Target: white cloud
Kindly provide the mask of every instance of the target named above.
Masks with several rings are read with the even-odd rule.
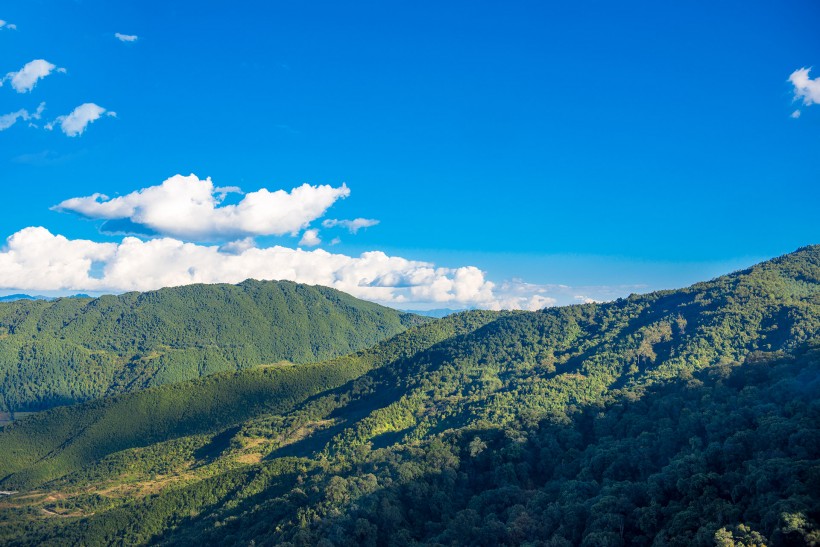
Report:
[[[10,80],[13,88],[19,93],[29,92],[34,88],[38,81],[52,73],[57,67],[53,64],[43,59],[36,59],[26,64],[18,71],[8,73],[2,81]],[[57,69],[58,72],[65,72],[65,69]]]
[[[15,124],[20,119],[25,120],[23,121],[34,119],[40,119],[42,113],[45,107],[45,103],[40,103],[40,104],[35,112],[31,113],[25,109],[21,109],[15,112],[3,115],[0,115],[0,131],[6,130]]]
[[[434,307],[536,310],[556,305],[610,300],[640,288],[635,286],[607,286],[572,287],[564,285],[539,285],[516,280],[496,284],[487,279],[485,273],[473,266],[451,268],[372,251],[353,257],[320,249],[308,250],[282,247],[256,248],[251,237],[220,246],[189,243],[166,237],[146,241],[128,236],[117,243],[101,243],[85,240],[70,240],[40,227],[30,227],[20,231],[8,238],[5,248],[0,249],[0,290],[29,291],[102,292],[143,291],[195,283],[237,283],[249,278],[275,280],[286,280],[332,287],[361,298],[405,309],[425,309]]]
[[[226,243],[219,247],[219,251],[229,254],[240,254],[249,249],[257,247],[252,237],[248,237],[242,239]]]
[[[139,227],[147,228],[149,233],[164,235],[186,240],[203,241],[229,240],[262,235],[296,235],[312,221],[322,216],[329,207],[339,199],[347,197],[350,192],[346,184],[336,188],[326,185],[315,186],[304,184],[288,192],[283,190],[271,191],[263,189],[245,194],[237,205],[219,205],[227,192],[236,192],[236,188],[215,188],[210,179],[201,180],[193,174],[189,176],[176,175],[157,185],[111,199],[102,194],[68,199],[57,205],[54,209],[75,212],[87,217],[112,221],[123,219]]]
[[[138,40],[138,36],[136,35],[131,35],[123,34],[118,32],[114,34],[115,38],[122,42],[133,42]]]
[[[0,30],[5,29],[12,30],[16,30],[17,26],[4,20],[0,20]]]
[[[379,220],[362,218],[358,218],[351,220],[327,219],[323,221],[322,225],[326,228],[331,228],[337,226],[345,227],[350,233],[355,234],[361,229],[373,226],[379,224]]]
[[[28,119],[29,115],[26,109],[22,109],[11,113],[0,115],[0,131],[6,130],[15,124],[17,120],[22,118],[24,120]]]
[[[107,112],[106,109],[93,103],[85,103],[75,108],[69,115],[60,116],[45,126],[49,131],[58,123],[63,133],[70,137],[74,137],[82,134],[90,123],[94,122],[104,114],[111,117],[115,117],[117,113],[111,112]]]
[[[321,245],[321,240],[318,236],[318,229],[310,229],[305,231],[302,237],[299,242],[299,246],[307,246],[311,247]]]
[[[90,279],[89,272],[93,262],[98,261],[110,260],[117,248],[116,244],[102,243],[80,240],[69,240],[62,236],[55,236],[43,228],[27,228],[15,234],[8,239],[6,248],[0,253],[0,285],[19,285],[26,288],[53,287],[59,289],[77,287],[87,285]]]
[[[811,68],[802,68],[795,71],[789,76],[789,80],[794,87],[794,92],[795,100],[802,99],[804,105],[809,106],[813,104],[820,104],[820,77],[812,79],[809,76]]]
[[[794,110],[790,116],[791,118],[796,119],[800,118],[801,114],[801,111],[799,110]]]
[[[22,290],[119,291],[137,290],[142,291],[194,283],[236,283],[248,278],[290,280],[333,287],[362,298],[387,304],[433,303],[491,308],[512,307],[538,308],[551,302],[539,294],[528,300],[520,292],[512,298],[494,293],[494,286],[476,267],[444,268],[428,263],[391,256],[379,251],[367,252],[355,257],[318,250],[308,251],[277,246],[263,249],[251,247],[238,248],[229,253],[216,246],[199,245],[168,238],[145,241],[128,236],[119,243],[101,243],[85,240],[70,240],[40,227],[30,227],[20,231],[8,238],[6,246],[0,253],[0,288]]]

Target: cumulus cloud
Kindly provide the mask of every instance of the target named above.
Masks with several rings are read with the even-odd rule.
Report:
[[[589,287],[527,283],[516,279],[497,284],[487,279],[486,274],[474,266],[447,267],[372,251],[353,256],[318,249],[310,250],[277,246],[265,248],[255,247],[252,237],[219,246],[191,243],[168,237],[146,240],[128,236],[116,243],[101,243],[85,240],[71,240],[40,227],[29,227],[10,236],[0,254],[0,289],[19,291],[109,292],[140,291],[198,283],[237,283],[249,278],[273,280],[286,280],[332,287],[361,298],[405,309],[425,309],[433,307],[536,310],[560,304],[587,303],[609,300],[641,288],[637,286]]]
[[[232,240],[263,235],[295,235],[308,226],[310,222],[324,215],[325,211],[339,199],[347,197],[350,192],[346,184],[335,188],[328,185],[315,186],[304,184],[288,192],[283,190],[270,191],[264,188],[244,195],[243,199],[235,205],[220,205],[227,193],[236,192],[237,188],[215,188],[210,178],[201,180],[193,174],[188,176],[177,175],[156,186],[145,188],[120,197],[112,198],[98,193],[90,196],[67,199],[56,206],[56,210],[76,212],[88,218],[109,220],[102,229],[111,228],[110,222],[125,220],[135,229],[142,227],[144,233],[151,235],[163,235],[185,240],[202,241]]]
[[[134,42],[138,40],[138,36],[136,35],[129,35],[118,32],[114,34],[115,38],[122,42]]]
[[[0,131],[6,130],[15,124],[20,119],[25,121],[34,119],[35,120],[40,119],[42,113],[45,108],[45,104],[43,101],[38,107],[34,113],[30,112],[25,109],[21,109],[15,112],[3,115],[0,115]]]
[[[90,123],[92,123],[98,119],[104,114],[110,117],[115,117],[117,113],[108,111],[104,108],[93,103],[85,103],[75,108],[69,115],[60,116],[45,126],[50,131],[54,126],[59,125],[61,130],[69,137],[74,137],[82,134]]]
[[[17,26],[16,25],[0,19],[0,30],[6,29],[11,30],[16,30]]]
[[[318,232],[319,233],[317,229],[310,229],[305,231],[302,237],[299,242],[299,246],[307,246],[311,247],[319,245],[321,243],[321,239],[318,236]]]
[[[804,105],[809,106],[813,104],[820,104],[820,77],[813,79],[810,78],[810,68],[802,68],[795,71],[789,76],[789,80],[794,87],[794,96],[795,100],[802,100]]]
[[[528,302],[519,293],[514,300],[501,298],[493,292],[495,285],[486,279],[484,273],[475,267],[443,268],[430,263],[391,256],[379,251],[366,252],[356,257],[330,253],[321,249],[309,251],[278,246],[263,249],[254,247],[236,248],[229,253],[217,246],[201,245],[164,237],[145,241],[129,236],[118,243],[101,243],[85,240],[71,240],[40,227],[30,227],[10,236],[0,254],[0,288],[23,290],[119,291],[137,290],[142,291],[194,283],[240,282],[248,278],[290,280],[333,287],[358,297],[387,304],[431,303],[492,308],[511,307],[531,308],[549,304],[548,299],[540,297]]]
[[[0,254],[0,285],[7,286],[19,285],[23,288],[53,287],[58,289],[78,287],[87,285],[91,279],[89,272],[94,262],[110,260],[116,251],[118,245],[81,240],[71,240],[59,235],[55,236],[43,228],[27,228],[8,238],[6,247]]]
[[[22,67],[19,71],[7,73],[3,81],[9,80],[13,88],[19,93],[30,92],[36,85],[39,80],[45,78],[54,71],[65,72],[65,69],[59,69],[53,64],[43,59],[37,59],[31,61]]]
[[[219,247],[219,251],[229,254],[240,254],[249,249],[257,247],[252,237],[248,237],[242,239],[226,243]]]
[[[330,228],[339,226],[346,228],[350,233],[355,234],[361,229],[373,226],[379,224],[379,220],[362,218],[357,218],[352,220],[328,219],[324,220],[322,224],[324,228]]]
[[[107,232],[127,235],[118,242],[110,243],[68,239],[41,227],[26,228],[9,237],[0,252],[0,289],[23,291],[61,291],[102,292],[143,291],[195,283],[237,283],[249,278],[293,281],[332,287],[358,297],[405,309],[423,309],[434,307],[536,310],[561,303],[610,299],[612,288],[539,285],[516,280],[495,284],[476,266],[446,267],[371,250],[354,257],[321,249],[305,249],[321,243],[318,229],[308,227],[337,200],[350,195],[346,184],[339,187],[303,185],[288,192],[261,190],[244,194],[236,187],[215,187],[210,179],[176,175],[159,184],[113,199],[101,194],[67,199],[53,208],[107,221],[102,225]],[[258,248],[253,237],[263,235],[301,234],[300,249],[280,246]],[[242,194],[242,199],[234,205],[222,204],[228,194]],[[344,221],[333,219],[333,225],[350,229],[359,219]],[[154,236],[147,240],[131,234]]]

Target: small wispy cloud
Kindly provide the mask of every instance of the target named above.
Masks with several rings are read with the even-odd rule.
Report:
[[[304,232],[302,237],[299,242],[299,246],[307,246],[311,247],[319,245],[321,243],[321,239],[318,236],[319,231],[316,229],[309,229]]]
[[[63,68],[58,68],[53,64],[43,59],[36,59],[29,62],[18,71],[9,72],[0,82],[1,87],[6,80],[11,81],[11,86],[19,93],[23,93],[30,92],[36,85],[38,81],[46,77],[55,71],[63,73],[67,71]]]
[[[53,150],[43,150],[38,152],[22,154],[12,158],[11,161],[18,164],[42,166],[49,165],[55,165],[62,164],[86,153],[85,149],[66,154],[57,152]]]
[[[10,23],[4,20],[0,19],[0,30],[6,29],[9,30],[16,30],[17,28],[16,24]]]
[[[811,68],[802,68],[795,71],[790,75],[788,80],[794,86],[794,101],[802,100],[803,105],[808,106],[815,104],[820,104],[820,77],[812,79],[810,75]],[[797,119],[800,115],[800,110],[796,110],[790,116]]]
[[[69,137],[74,137],[82,134],[90,123],[92,123],[104,115],[111,117],[116,117],[116,113],[108,111],[104,108],[93,103],[85,103],[75,108],[70,114],[60,116],[45,126],[46,129],[51,130],[58,124],[61,130]]]
[[[30,112],[24,108],[14,112],[2,115],[0,115],[0,131],[3,131],[13,126],[19,120],[36,120],[40,119],[41,115],[45,108],[45,104],[43,101],[38,107],[35,112]]]
[[[328,228],[339,226],[346,228],[350,233],[355,234],[361,229],[370,227],[379,224],[379,220],[362,218],[357,218],[351,220],[341,219],[327,219],[322,222],[323,227]]]
[[[117,32],[117,33],[114,34],[115,38],[122,42],[133,42],[137,41],[139,37],[136,35],[130,35]]]

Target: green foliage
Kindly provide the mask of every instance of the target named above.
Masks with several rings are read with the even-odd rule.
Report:
[[[8,426],[0,432],[0,483],[5,488],[28,488],[67,474],[118,451],[191,435],[214,433],[257,416],[284,413],[312,395],[340,386],[376,368],[458,334],[475,328],[499,316],[491,312],[478,312],[468,316],[456,316],[414,328],[390,340],[358,353],[316,364],[264,366],[231,373],[219,373],[191,382],[161,386],[136,392],[42,412]]]
[[[639,399],[619,391],[584,409],[572,413],[566,424],[545,420],[530,428],[516,430],[480,424],[450,430],[419,442],[401,443],[368,452],[346,464],[336,461],[308,475],[298,489],[282,495],[282,483],[271,484],[271,493],[239,505],[214,506],[176,530],[164,530],[160,544],[175,544],[255,541],[257,545],[316,545],[329,539],[336,545],[359,545],[366,539],[377,545],[406,544],[443,545],[516,545],[548,540],[550,545],[812,545],[819,535],[817,519],[820,503],[820,349],[798,350],[797,356],[750,361],[727,370],[700,371],[690,380],[664,380],[649,386]],[[227,499],[247,499],[241,491]]]
[[[814,545],[820,534],[820,247],[811,247],[743,271],[685,289],[631,297],[611,303],[512,313],[466,312],[408,330],[366,351],[314,365],[272,367],[210,377],[34,415],[4,430],[0,440],[0,488],[25,490],[0,505],[0,542],[12,544],[140,544],[375,545]],[[149,492],[107,494],[108,486],[150,488],[159,475],[174,480]],[[64,505],[34,499],[49,493]],[[60,518],[43,517],[43,510],[63,514]]]
[[[363,301],[332,289],[289,282],[262,282],[249,280],[237,285],[195,285],[92,299],[65,298],[54,301],[20,301],[0,304],[0,411],[34,411],[158,385],[189,380],[221,371],[231,371],[283,360],[297,363],[316,362],[365,348],[427,320]]]

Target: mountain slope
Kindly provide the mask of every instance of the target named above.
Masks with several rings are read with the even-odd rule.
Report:
[[[163,433],[122,450],[91,435],[72,433],[73,424],[88,420],[92,428],[116,415],[125,416],[140,393],[66,409],[28,418],[0,433],[1,489],[26,490],[0,502],[0,540],[13,544],[217,544],[355,544],[510,545],[541,541],[549,545],[707,545],[758,544],[807,545],[820,539],[820,357],[820,247],[810,247],[749,269],[677,291],[665,291],[611,302],[518,313],[467,312],[409,330],[369,351],[336,361],[336,371],[350,365],[349,373],[279,405],[273,394],[262,397],[269,405],[226,419],[214,409],[203,409],[193,430],[180,418],[157,420]],[[160,392],[196,393],[202,381],[158,388]],[[236,377],[264,377],[258,371],[242,371]],[[241,389],[253,394],[256,382],[250,381]],[[271,376],[272,384],[286,386],[282,377]],[[80,459],[72,446],[85,446]]]
[[[357,299],[329,288],[285,282],[262,282],[249,280],[238,285],[195,285],[92,299],[64,298],[52,302],[22,301],[0,304],[0,411],[32,411],[152,386],[192,379],[219,371],[240,369],[281,360],[300,363],[323,360],[368,347],[399,332],[423,319]]]
[[[217,373],[194,381],[151,388],[132,393],[49,410],[19,421],[0,431],[0,483],[4,489],[28,488],[77,470],[114,452],[196,434],[212,434],[257,416],[286,412],[312,395],[337,387],[370,371],[400,359],[412,357],[416,352],[459,334],[471,331],[500,316],[495,312],[477,312],[468,316],[455,317],[417,327],[361,352],[319,363],[298,365],[280,364],[253,368],[236,372]]]

